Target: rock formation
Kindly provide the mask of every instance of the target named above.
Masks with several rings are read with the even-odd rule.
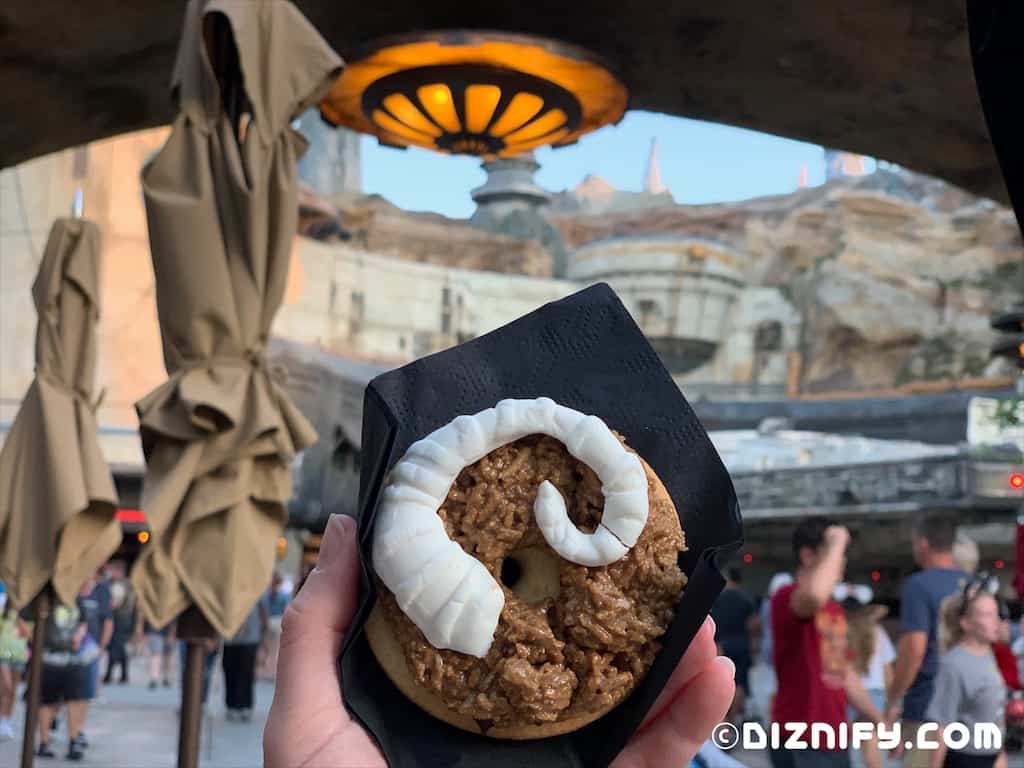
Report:
[[[528,237],[519,237],[491,232],[471,225],[465,221],[449,219],[441,215],[403,211],[378,196],[343,195],[324,200],[306,187],[300,193],[300,233],[319,240],[330,240],[337,235],[372,253],[419,262],[475,270],[541,277],[553,275],[553,256],[542,244]]]
[[[948,380],[1004,372],[1000,365],[989,363],[988,313],[1019,299],[1024,289],[1024,250],[1016,222],[1010,210],[934,179],[896,169],[884,169],[858,179],[843,179],[789,194],[729,204],[671,207],[589,216],[560,214],[552,217],[571,247],[611,237],[668,232],[711,239],[733,248],[745,258],[748,286],[776,289],[801,317],[799,350],[802,361],[799,378],[801,391],[886,388],[914,381]],[[751,374],[734,369],[723,376],[742,379]]]
[[[914,383],[1009,375],[1008,366],[990,362],[988,351],[994,337],[987,324],[990,312],[1019,300],[1024,290],[1024,245],[1011,211],[936,179],[889,167],[863,177],[835,179],[819,187],[799,188],[790,194],[712,205],[675,205],[668,194],[621,191],[595,176],[556,196],[546,215],[570,252],[595,241],[661,235],[707,241],[729,250],[731,265],[741,270],[747,287],[731,311],[731,321],[712,362],[680,379],[691,386],[783,389],[787,383],[803,392],[888,389]],[[339,197],[327,202],[312,195],[304,198],[304,232],[324,241],[341,232],[367,251],[415,261],[469,269],[541,277],[552,276],[553,252],[528,231],[512,235],[490,232],[436,215],[405,213],[379,198]],[[774,347],[761,348],[765,335],[782,334]]]

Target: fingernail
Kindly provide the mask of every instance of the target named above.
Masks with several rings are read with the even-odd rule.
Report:
[[[735,679],[735,674],[736,670],[735,663],[728,656],[717,656],[715,660],[718,663],[724,666],[729,670],[729,674],[731,678]]]
[[[355,522],[353,518],[340,514],[332,514],[329,519],[321,543],[317,563],[317,568],[322,570],[336,560],[348,539],[355,532]]]
[[[705,622],[709,627],[709,629],[713,637],[717,631],[717,625],[714,619],[710,615],[706,617]]]

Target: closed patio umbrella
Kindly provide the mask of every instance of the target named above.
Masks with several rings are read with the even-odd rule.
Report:
[[[316,441],[316,433],[287,395],[280,374],[267,365],[265,351],[273,318],[283,299],[291,249],[297,228],[297,160],[306,145],[290,125],[296,116],[320,99],[340,71],[340,59],[292,4],[283,0],[190,0],[171,84],[180,111],[166,144],[142,173],[167,381],[136,404],[147,467],[142,503],[151,529],[151,540],[131,575],[143,611],[152,625],[163,626],[191,606],[179,623],[179,633],[190,645],[186,663],[178,765],[193,766],[198,758],[201,639],[203,635],[233,636],[270,581],[291,487],[290,465],[296,453]],[[197,611],[213,631],[194,621]]]
[[[15,605],[27,606],[49,582],[62,603],[72,605],[82,585],[116,550],[122,538],[116,518],[117,494],[99,444],[93,392],[97,351],[96,326],[99,316],[100,235],[95,223],[69,218],[54,222],[32,290],[38,321],[36,339],[36,373],[0,452],[0,577]]]
[[[0,452],[0,576],[13,603],[21,608],[36,600],[34,647],[41,648],[42,628],[50,610],[50,585],[58,600],[72,606],[84,582],[117,551],[122,535],[116,519],[117,497],[111,475],[100,449],[95,412],[97,405],[93,392],[97,351],[96,325],[99,317],[100,235],[96,225],[86,220],[67,218],[54,222],[31,292],[37,312],[36,372]],[[38,700],[41,653],[32,653],[22,766],[31,765]]]
[[[160,627],[194,605],[217,636],[233,636],[270,581],[278,538],[286,520],[286,504],[291,492],[290,464],[296,453],[316,440],[315,432],[286,394],[279,373],[267,366],[265,351],[272,320],[282,300],[297,219],[296,161],[306,144],[290,125],[293,119],[321,97],[340,70],[340,60],[296,8],[283,0],[190,0],[171,85],[180,110],[167,143],[142,172],[167,381],[136,404],[147,467],[142,503],[153,537],[133,570],[132,579],[148,621]],[[194,642],[187,661],[179,765],[194,765],[198,741],[198,642]]]

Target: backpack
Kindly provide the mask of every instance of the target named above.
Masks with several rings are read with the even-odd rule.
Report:
[[[49,652],[70,653],[74,652],[74,638],[80,623],[80,614],[76,606],[67,607],[59,604],[53,611],[46,624],[44,631],[44,649]]]

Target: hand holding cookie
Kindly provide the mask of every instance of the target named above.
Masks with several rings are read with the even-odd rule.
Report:
[[[264,732],[264,765],[268,768],[294,768],[298,766],[329,766],[336,768],[384,768],[386,762],[371,737],[347,715],[337,674],[337,659],[358,603],[358,556],[356,546],[356,522],[351,518],[334,514],[326,525],[317,565],[283,615],[274,697]]]
[[[336,676],[338,654],[358,602],[358,567],[354,520],[337,516],[331,518],[323,539],[318,565],[286,612],[283,623],[275,696],[264,734],[264,764],[269,768],[329,765],[338,768],[372,768],[386,764],[371,737],[348,714],[343,704],[343,684]],[[613,764],[614,768],[624,768],[686,765],[724,715],[732,699],[734,687],[732,662],[716,656],[710,619],[697,634],[639,730]]]

